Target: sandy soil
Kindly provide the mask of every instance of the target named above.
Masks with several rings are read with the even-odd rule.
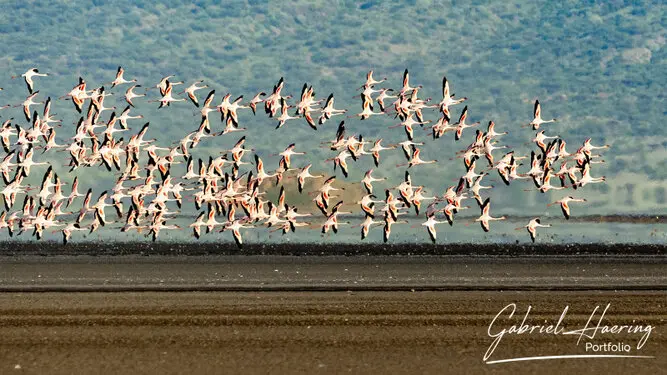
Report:
[[[562,292],[516,291],[432,291],[428,292],[305,292],[57,293],[0,293],[0,373],[53,374],[93,373],[97,374],[270,373],[462,373],[545,373],[660,374],[667,370],[667,298],[664,291],[615,292],[611,291]],[[557,321],[565,306],[570,306],[564,322],[567,329],[584,327],[596,305],[611,304],[602,324],[649,324],[655,326],[644,348],[636,350],[637,334],[600,335],[592,340],[599,343],[620,341],[632,345],[632,354],[656,356],[652,359],[603,358],[589,359],[565,359],[495,364],[486,364],[482,358],[492,341],[486,332],[494,316],[509,303],[517,303],[519,315],[523,316],[528,305],[533,306],[528,321],[532,324]],[[504,338],[490,359],[566,354],[587,354],[583,342],[577,345],[577,336],[533,334]],[[521,323],[504,319],[499,326]]]

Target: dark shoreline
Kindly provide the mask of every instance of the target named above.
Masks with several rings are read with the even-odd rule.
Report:
[[[441,244],[413,244],[409,243],[389,244],[310,244],[306,243],[258,244],[248,243],[240,250],[231,242],[216,243],[206,242],[119,242],[109,243],[83,242],[71,243],[65,246],[58,242],[24,242],[0,242],[0,257],[41,256],[125,256],[129,255],[148,256],[307,256],[433,256],[484,258],[524,257],[577,258],[650,258],[656,260],[667,260],[667,244],[597,243],[547,244],[481,244],[463,243]]]

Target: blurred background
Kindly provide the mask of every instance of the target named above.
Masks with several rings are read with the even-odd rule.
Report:
[[[357,114],[361,109],[357,88],[364,83],[366,73],[373,68],[375,78],[389,78],[377,87],[400,88],[403,70],[409,68],[411,85],[424,85],[419,97],[440,101],[442,76],[448,77],[452,93],[468,99],[470,122],[496,122],[497,130],[511,132],[500,141],[521,154],[529,154],[535,132],[520,126],[532,121],[533,101],[540,99],[543,119],[558,117],[558,123],[545,125],[547,135],[560,135],[573,153],[590,136],[594,145],[610,144],[611,148],[602,152],[606,163],[593,166],[593,176],[607,176],[607,184],[588,185],[575,195],[590,200],[587,205],[573,206],[573,216],[626,214],[654,216],[667,212],[667,141],[665,87],[667,76],[665,52],[667,5],[660,1],[372,1],[240,1],[222,5],[215,1],[51,1],[6,3],[0,16],[0,58],[4,73],[0,78],[0,104],[20,104],[27,95],[23,79],[9,79],[34,66],[51,76],[35,78],[40,100],[66,95],[82,76],[91,88],[103,85],[109,88],[119,65],[124,66],[126,79],[136,78],[145,88],[153,88],[166,74],[186,82],[174,92],[201,78],[216,93],[215,106],[226,92],[249,100],[259,91],[270,92],[274,84],[284,76],[285,92],[298,98],[303,83],[312,84],[319,99],[334,93],[337,107]],[[333,118],[315,132],[302,120],[290,121],[281,129],[275,130],[276,121],[259,112],[241,111],[240,123],[247,131],[204,140],[195,151],[195,159],[228,150],[243,134],[270,169],[277,167],[278,157],[274,156],[292,142],[308,155],[293,158],[297,167],[313,162],[313,172],[333,175],[332,164],[323,162],[336,154],[319,144],[333,139],[340,118]],[[528,182],[505,187],[494,171],[487,182],[497,186],[491,193],[494,214],[525,217],[539,216],[559,223],[560,229],[546,234],[554,241],[665,241],[665,225],[609,223],[595,224],[595,231],[576,223],[564,223],[559,208],[545,205],[567,194],[527,192]],[[455,154],[473,141],[474,129],[465,130],[463,139],[455,143],[452,133],[434,142],[425,130],[417,129],[416,141],[426,141],[421,158],[441,160],[438,164],[411,167],[413,183],[424,186],[429,195],[440,195],[466,171]],[[148,98],[138,98],[135,112],[151,123],[148,135],[163,146],[176,142],[199,125],[199,113],[191,103],[177,103],[157,111],[157,90],[148,90]],[[469,220],[442,235],[448,241],[526,241],[527,233],[513,231],[517,223],[499,223],[488,235]],[[402,129],[387,129],[400,122],[388,116],[375,116],[368,120],[346,119],[348,134],[361,134],[367,139],[384,138],[387,145],[405,139]],[[349,179],[337,171],[345,202],[357,201],[365,193],[359,182],[373,161],[364,159],[351,164]],[[102,167],[80,169],[69,175],[60,165],[56,168],[68,181],[78,174],[83,189],[92,186],[96,193],[111,187],[115,178]],[[382,163],[373,176],[389,178],[387,185],[376,184],[378,190],[399,184],[405,170],[394,166],[406,162],[400,151],[382,153]],[[58,132],[59,144],[71,137],[78,117],[70,101],[54,101],[52,112],[64,121]],[[285,182],[288,202],[311,206],[312,197],[297,194],[295,180]],[[424,229],[403,227],[396,241],[429,241]],[[104,103],[123,109],[125,86],[119,86]],[[12,117],[25,127],[20,108],[0,110],[0,121]],[[324,240],[358,240],[357,229]],[[166,239],[189,238],[185,231],[164,234]],[[299,235],[298,231],[292,240],[318,239],[320,234]],[[215,113],[211,115],[214,132],[223,127]],[[266,235],[254,230],[248,241],[261,241]],[[97,238],[117,238],[117,233],[100,232]],[[464,105],[452,107],[452,116],[455,121]],[[195,215],[193,204],[185,204],[183,213]],[[437,121],[437,112],[426,112],[426,120]],[[200,102],[210,89],[198,91]],[[136,121],[132,127],[136,132],[143,123]],[[381,229],[370,240],[381,240]],[[275,234],[272,240],[290,240]],[[476,206],[466,215],[477,215]],[[63,152],[62,165],[69,160]]]

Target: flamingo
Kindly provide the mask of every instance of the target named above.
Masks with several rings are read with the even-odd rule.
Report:
[[[81,77],[80,77],[77,85],[73,87],[71,91],[60,99],[68,97],[72,100],[74,105],[77,112],[81,113],[84,101],[87,97],[86,92],[86,81]]]
[[[445,134],[450,131],[456,131],[458,127],[449,123],[450,119],[448,115],[443,114],[439,120],[432,126],[431,125],[432,137],[433,139],[437,139],[441,137]]]
[[[240,103],[243,99],[243,95],[242,95],[233,100],[235,101],[230,102],[231,95],[229,93],[223,97],[223,101],[217,108],[221,113],[221,117],[223,121],[227,121],[228,125],[231,122],[235,127],[238,126],[238,116],[236,111],[240,108],[249,108],[248,106],[240,105]]]
[[[455,140],[457,140],[457,141],[461,138],[462,132],[465,128],[468,128],[473,127],[479,124],[479,122],[474,123],[469,125],[464,122],[466,121],[468,114],[468,106],[465,106],[461,114],[457,123],[452,126],[456,126],[455,136]]]
[[[526,228],[530,236],[532,242],[535,243],[535,239],[537,234],[537,228],[540,227],[548,228],[552,226],[550,224],[542,225],[541,222],[540,218],[534,218],[530,220],[528,224],[522,227],[516,228],[516,230],[521,230],[525,228]]]
[[[454,99],[454,95],[450,93],[449,83],[445,75],[442,81],[442,91],[443,99],[439,104],[440,112],[444,115],[450,118],[449,107],[454,105],[459,104],[467,100],[467,96],[459,99]]]
[[[547,204],[547,208],[555,204],[559,204],[566,220],[569,220],[570,216],[570,208],[569,203],[572,202],[587,202],[587,200],[582,198],[576,198],[571,196],[567,196],[559,200],[552,203]]]
[[[264,165],[262,160],[256,153],[255,156],[255,162],[257,174],[256,180],[260,185],[263,181],[265,179],[271,178],[276,176],[276,174],[270,174],[266,173],[264,169]]]
[[[417,89],[422,87],[422,85],[420,85],[416,87],[410,87],[409,84],[409,74],[408,69],[405,69],[403,76],[403,85],[401,91],[400,89],[400,94],[405,94],[417,88]]]
[[[159,89],[160,95],[164,95],[168,86],[181,84],[184,82],[173,82],[175,83],[168,82],[176,75],[169,75],[162,78],[155,87],[155,88]]]
[[[372,86],[369,86],[365,87],[361,94],[359,96],[362,100],[362,108],[364,104],[368,103],[371,108],[372,110],[373,108],[373,104],[372,106],[373,101],[372,94],[379,92],[381,92],[381,90],[376,90],[371,87]]]
[[[334,98],[333,94],[330,94],[321,110],[321,114],[318,120],[318,124],[321,125],[325,123],[329,119],[333,116],[338,115],[342,115],[348,111],[344,109],[334,109]]]
[[[420,210],[422,202],[422,201],[427,200],[435,200],[436,198],[435,196],[429,197],[423,195],[423,186],[420,186],[415,189],[413,193],[410,201],[414,206],[416,215],[419,215]]]
[[[387,150],[395,149],[397,147],[395,146],[383,147],[380,143],[384,140],[381,138],[377,140],[376,140],[373,147],[368,151],[372,153],[375,166],[379,168],[380,155],[380,151]]]
[[[375,115],[382,115],[385,113],[381,112],[373,112],[371,106],[370,102],[367,101],[363,103],[363,111],[358,114],[352,116],[348,116],[348,118],[360,117],[361,121],[369,118],[370,116]]]
[[[388,180],[387,179],[386,177],[380,178],[375,178],[371,175],[373,171],[373,169],[371,169],[366,172],[364,177],[361,181],[369,195],[373,193],[373,188],[372,183],[375,182]]]
[[[484,189],[492,189],[494,185],[486,186],[481,185],[481,182],[485,175],[486,177],[486,173],[482,173],[481,175],[477,177],[473,184],[471,188],[471,192],[473,193],[473,196],[476,200],[477,202],[480,206],[484,203],[480,194],[480,191]]]
[[[582,149],[584,153],[588,154],[589,158],[591,155],[590,156],[591,151],[598,149],[607,149],[611,146],[607,144],[602,146],[595,146],[591,145],[591,138],[588,138],[584,141]]]
[[[166,225],[164,220],[158,220],[157,218],[162,216],[158,215],[156,218],[157,221],[148,226],[149,232],[147,235],[148,236],[152,235],[152,240],[154,243],[157,239],[161,230],[179,230],[182,228],[177,225]]]
[[[391,233],[391,227],[395,224],[406,224],[409,222],[405,221],[398,221],[394,218],[396,214],[392,214],[388,211],[385,215],[385,224],[383,230],[383,243],[387,243],[390,237]]]
[[[199,102],[196,96],[196,91],[206,88],[208,88],[208,85],[204,85],[200,86],[198,85],[204,82],[205,81],[201,80],[195,82],[186,88],[186,89],[182,92],[187,94],[189,98],[196,107],[199,107]]]
[[[120,66],[118,66],[118,67],[115,79],[111,83],[111,88],[113,88],[118,85],[122,84],[131,83],[135,83],[138,81],[135,79],[129,80],[125,80],[123,76],[124,72],[124,69]]]
[[[82,228],[81,228],[79,224],[75,223],[69,223],[62,229],[63,239],[63,245],[67,245],[74,231],[85,231],[88,229]]]
[[[373,76],[374,71],[370,70],[367,74],[366,77],[366,81],[365,83],[361,88],[371,87],[370,86],[384,82],[388,79],[385,77],[380,80],[379,81],[374,79]]]
[[[32,121],[30,106],[39,104],[43,104],[43,102],[35,102],[33,99],[39,94],[39,90],[30,94],[23,103],[15,107],[22,107],[23,109],[24,115],[26,119],[28,122]]]
[[[422,126],[431,122],[432,121],[415,121],[412,116],[413,115],[408,115],[404,121],[399,124],[391,126],[388,128],[393,128],[401,126],[403,127],[409,140],[413,141],[413,126],[417,124],[421,125]]]
[[[435,159],[433,160],[429,160],[425,161],[420,158],[420,154],[421,150],[419,149],[413,144],[411,147],[412,147],[412,155],[409,162],[407,163],[402,164],[398,164],[397,167],[401,167],[407,165],[409,169],[410,168],[416,165],[425,164],[431,164],[436,163],[439,161]]]
[[[264,101],[265,100],[260,97],[266,95],[266,93],[262,92],[260,92],[254,96],[250,101],[249,106],[251,109],[254,116],[256,113],[256,105]]]
[[[461,177],[464,178],[466,182],[466,185],[469,189],[473,184],[473,180],[477,178],[481,178],[484,174],[485,173],[479,174],[475,173],[476,161],[472,161],[472,162],[467,169],[467,170],[466,174]]]
[[[170,105],[171,102],[177,102],[184,101],[187,99],[181,98],[175,98],[172,96],[173,84],[172,84],[168,81],[167,80],[167,85],[164,91],[163,97],[159,99],[160,104],[161,105],[157,108],[160,109],[166,106]],[[157,224],[157,228],[159,228],[161,224]],[[159,229],[157,229],[158,231],[159,233]],[[151,101],[154,102],[156,101]]]
[[[494,121],[489,121],[486,134],[488,137],[493,138],[504,135],[507,135],[508,133],[507,131],[500,133],[496,132],[495,129],[495,125]]]
[[[131,230],[137,230],[140,234],[140,232],[147,227],[143,226],[139,226],[137,220],[137,212],[135,209],[131,208],[128,212],[128,213],[125,225],[119,230],[122,232],[128,232]]]
[[[308,178],[313,178],[315,179],[324,177],[324,175],[314,175],[310,174],[310,169],[312,166],[312,164],[309,164],[304,167],[301,170],[297,176],[298,182],[298,187],[299,193],[302,193],[305,184],[305,180]]]
[[[430,238],[431,238],[431,240],[435,245],[436,241],[437,233],[435,227],[436,224],[440,224],[447,223],[447,221],[440,221],[435,219],[435,215],[433,214],[428,216],[427,221],[421,224],[421,225],[426,227]]]
[[[425,144],[421,142],[414,142],[410,140],[405,140],[407,141],[400,142],[396,144],[401,146],[406,159],[410,161],[412,156],[414,152],[414,146],[421,146]]]
[[[226,224],[223,228],[223,230],[232,230],[233,236],[236,243],[239,249],[242,249],[243,245],[242,237],[239,229],[248,229],[254,227],[250,225],[244,225],[244,222],[241,220],[235,220],[232,222]]]
[[[0,229],[2,229],[6,228],[10,237],[13,237],[14,229],[14,220],[10,217],[7,221],[6,218],[7,214],[4,210],[0,216]],[[17,215],[17,212],[13,213]]]
[[[506,218],[505,216],[497,217],[492,217],[489,215],[490,207],[490,198],[487,198],[484,202],[481,207],[482,214],[479,218],[475,219],[475,222],[480,222],[482,228],[485,232],[489,232],[490,228],[489,222],[494,221],[505,220]]]
[[[62,122],[61,120],[54,119],[54,114],[51,114],[51,97],[47,97],[46,101],[45,101],[43,113],[42,118],[42,123],[47,125],[50,123],[58,123],[58,124]]]
[[[288,114],[288,110],[292,106],[288,106],[284,97],[280,99],[281,107],[281,115],[277,118],[278,122],[276,129],[280,128],[284,125],[286,121],[300,118],[300,116],[291,116]]]
[[[287,99],[292,97],[288,96],[283,97],[281,93],[284,86],[284,80],[282,76],[274,87],[272,94],[265,98],[264,102],[265,112],[272,118],[276,115],[277,111],[282,107],[281,103],[282,99]]]
[[[338,219],[338,215],[335,211],[327,217],[327,219],[323,225],[321,230],[322,234],[324,234],[328,233],[329,229],[332,229],[334,233],[337,233],[338,231],[339,226],[343,224],[349,224],[349,222],[339,222]]]
[[[539,129],[540,125],[542,125],[548,123],[556,122],[557,120],[558,119],[554,118],[550,120],[543,120],[541,117],[541,106],[539,100],[536,99],[534,106],[533,116],[534,116],[533,120],[526,126],[532,126],[533,130],[535,130]]]
[[[541,185],[538,189],[541,193],[545,193],[550,190],[561,190],[566,188],[563,186],[554,186],[550,184],[550,180],[552,175],[551,169],[547,169],[543,178],[543,180]]]
[[[23,158],[20,158],[20,160],[17,164],[20,168],[20,172],[24,177],[28,177],[30,173],[32,166],[39,165],[51,165],[47,162],[37,162],[33,161],[34,150],[30,145],[27,152]]]
[[[360,226],[361,228],[361,239],[363,240],[367,237],[369,232],[373,225],[382,224],[383,224],[383,221],[375,221],[372,216],[368,215],[367,215],[365,219]]]
[[[333,158],[327,159],[324,161],[329,162],[333,161],[334,165],[334,172],[336,168],[336,166],[340,166],[340,168],[343,173],[344,177],[348,178],[348,165],[346,161],[347,158],[352,157],[353,157],[353,154],[351,153],[346,149],[344,150],[343,150]]]
[[[33,87],[34,83],[33,81],[33,77],[45,77],[49,75],[48,73],[40,73],[38,69],[36,68],[32,68],[19,76],[23,77],[28,89],[30,95],[34,94],[33,93]],[[13,76],[10,78],[14,79],[20,77],[18,76]]]
[[[531,141],[536,143],[536,144],[540,149],[543,153],[546,153],[546,149],[547,147],[544,141],[550,139],[558,139],[561,137],[559,136],[547,136],[544,134],[544,130],[540,130],[536,135],[534,139]]]
[[[380,203],[383,201],[377,201],[373,199],[378,197],[372,194],[368,194],[364,196],[363,196],[361,200],[356,202],[356,203],[360,205],[366,216],[374,216],[374,207],[375,203]]]
[[[295,143],[292,143],[283,151],[277,155],[280,155],[284,161],[287,170],[288,169],[289,169],[291,165],[291,157],[294,155],[304,155],[307,153],[305,152],[300,152],[294,151],[295,147]]]
[[[599,177],[592,177],[590,174],[590,163],[586,162],[584,165],[582,173],[582,176],[577,183],[578,188],[579,187],[583,187],[588,184],[593,183],[602,183],[606,181],[606,177],[605,176]]]

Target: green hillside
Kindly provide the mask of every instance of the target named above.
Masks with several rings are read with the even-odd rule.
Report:
[[[446,74],[457,96],[467,96],[472,122],[495,120],[499,130],[511,132],[502,142],[526,154],[533,132],[519,127],[531,120],[533,100],[541,99],[544,117],[560,119],[548,133],[562,135],[572,153],[589,136],[595,144],[612,144],[612,149],[605,154],[606,165],[596,166],[594,175],[607,175],[607,186],[585,188],[585,195],[593,200],[589,213],[666,212],[667,144],[665,85],[667,81],[666,48],[667,5],[660,1],[613,2],[573,1],[465,1],[294,1],[290,2],[242,1],[221,5],[214,1],[171,1],[161,4],[151,1],[29,1],[5,5],[0,17],[0,59],[5,72],[0,78],[0,101],[18,105],[26,97],[23,82],[9,78],[34,66],[52,76],[36,79],[41,98],[62,96],[71,89],[82,75],[92,88],[112,81],[118,64],[126,69],[126,78],[136,78],[146,87],[152,87],[164,76],[172,74],[187,84],[200,78],[217,91],[216,102],[227,92],[249,98],[259,91],[268,91],[282,75],[286,80],[286,91],[297,97],[304,82],[314,85],[317,97],[336,94],[336,107],[360,111],[356,88],[363,83],[367,70],[374,69],[376,77],[389,77],[388,87],[399,88],[403,69],[410,69],[411,83],[424,85],[421,97],[441,99],[440,80]],[[243,113],[240,126],[247,127],[248,142],[273,166],[278,160],[273,155],[294,141],[309,152],[310,161],[334,156],[317,145],[334,137],[336,120],[315,133],[302,121],[290,122],[281,131],[263,114]],[[166,144],[175,141],[198,126],[197,112],[190,103],[177,103],[158,112],[157,104],[140,101],[136,111],[152,122],[150,134]],[[418,166],[412,174],[415,181],[440,195],[464,171],[461,161],[454,160],[442,166]],[[348,119],[348,134],[362,134],[368,138],[385,137],[387,144],[405,138],[400,129],[386,129],[397,122],[389,117],[364,121]],[[499,192],[510,196],[497,204],[512,213],[535,207],[541,213],[550,198],[533,194],[525,198],[524,185]],[[451,137],[426,144],[423,157],[445,160],[472,141],[473,130],[459,143]],[[66,120],[58,135],[64,139],[73,135],[73,124],[78,118],[69,102],[58,101],[53,111]],[[236,134],[203,142],[198,155],[216,154],[229,147],[240,137]],[[386,153],[385,166],[376,175],[400,179],[404,170],[392,167],[403,162],[401,153]],[[78,172],[91,185],[107,183],[114,179],[102,169]],[[366,160],[354,165],[349,181],[358,181],[372,163]],[[122,108],[124,88],[118,88],[109,102]],[[22,116],[17,108],[0,113],[1,118]],[[321,162],[314,169],[332,174],[331,165]],[[434,111],[426,119],[437,120]],[[157,98],[153,89],[149,99]],[[462,108],[455,107],[454,117]]]

